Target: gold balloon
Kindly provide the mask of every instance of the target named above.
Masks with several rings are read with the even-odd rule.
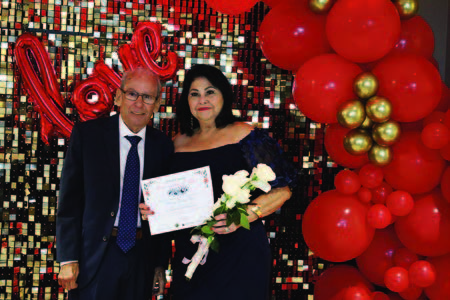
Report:
[[[364,105],[358,100],[349,100],[340,105],[338,109],[337,118],[339,123],[343,126],[349,128],[355,128],[361,125],[364,121],[366,116],[365,111]]]
[[[403,19],[408,19],[413,17],[417,15],[419,7],[419,0],[393,0],[393,2],[397,9],[402,20]]]
[[[344,138],[344,147],[350,154],[355,155],[360,155],[365,153],[369,151],[372,146],[373,142],[371,136],[367,131],[360,129],[353,129],[347,133],[347,134]]]
[[[365,108],[366,106],[366,113],[372,121],[379,123],[386,122],[390,118],[392,111],[392,107],[391,102],[387,99],[383,97],[378,96],[374,96],[369,99],[366,103]]]
[[[370,118],[366,115],[364,122],[358,127],[361,129],[370,129],[372,128],[374,123],[373,122]]]
[[[375,125],[372,130],[372,136],[374,141],[378,144],[382,146],[389,146],[395,143],[399,138],[401,133],[401,129],[399,123],[391,120],[384,123],[378,124]]]
[[[392,151],[390,147],[387,147],[376,144],[374,144],[370,150],[368,154],[369,159],[374,165],[381,166],[385,166],[389,164],[392,160],[393,156]]]
[[[378,80],[374,74],[370,72],[364,72],[360,74],[355,78],[353,86],[355,94],[360,98],[369,98],[375,95],[378,89],[379,85]]]
[[[323,14],[328,12],[334,4],[335,0],[309,0],[309,6],[312,11],[316,13]]]

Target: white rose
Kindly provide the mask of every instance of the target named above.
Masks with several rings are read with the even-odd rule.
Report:
[[[244,204],[249,202],[250,200],[250,190],[246,189],[241,189],[240,192],[239,192],[230,198],[226,201],[226,205],[228,209],[233,209],[231,208],[235,207],[236,203],[240,203]]]
[[[248,189],[241,189],[241,191],[232,198],[235,198],[235,201],[243,204],[248,203],[250,200],[250,190]]]
[[[268,181],[257,180],[253,180],[255,181],[251,181],[251,184],[257,188],[258,188],[267,193],[271,190],[271,185],[266,182]]]
[[[240,187],[244,186],[250,179],[248,178],[249,174],[246,170],[240,170],[233,175],[236,181],[236,182],[239,186]]]
[[[233,196],[237,194],[241,189],[241,188],[249,179],[247,178],[248,172],[244,171],[246,173],[240,172],[242,173],[238,172],[234,175],[223,175],[222,180],[223,178],[223,183],[222,188],[225,193],[231,196]]]
[[[233,209],[231,208],[235,207],[236,202],[236,198],[232,197],[226,201],[226,205],[228,209]]]
[[[251,175],[252,179],[255,175],[256,176],[258,181],[263,181],[267,182],[275,180],[276,176],[275,174],[270,167],[264,164],[258,164],[256,168],[253,169],[252,176]]]
[[[213,206],[213,212],[218,208],[221,206],[222,202],[226,201],[225,200],[225,198],[223,194],[222,197],[218,199],[219,200],[215,202]]]

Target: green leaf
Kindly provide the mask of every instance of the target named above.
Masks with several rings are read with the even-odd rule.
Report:
[[[202,230],[202,232],[206,234],[210,234],[214,233],[209,226],[205,225],[206,226],[203,226],[201,230]]]
[[[233,209],[233,210],[229,212],[227,219],[227,226],[229,226],[233,223],[237,225],[239,225],[240,221],[240,214],[238,210]]]
[[[209,227],[213,227],[217,222],[218,221],[214,219],[212,220],[207,221],[207,224],[205,224]]]
[[[236,225],[240,225],[241,215],[242,214],[238,211],[236,211],[236,213],[234,217],[234,222]]]
[[[191,234],[194,235],[201,235],[201,226],[196,226],[198,227],[194,227],[191,231]]]
[[[219,252],[220,246],[219,248],[219,244],[216,238],[214,238],[210,244],[210,248],[216,252]]]
[[[245,214],[241,214],[240,217],[240,225],[245,228],[249,230],[250,229],[250,225],[247,217]]]
[[[226,204],[224,203],[222,203],[221,206],[216,209],[213,214],[215,216],[219,215],[225,212],[226,210]]]
[[[242,214],[246,216],[248,216],[249,215],[246,209],[245,207],[245,209],[241,207],[238,209],[241,214],[242,216]]]

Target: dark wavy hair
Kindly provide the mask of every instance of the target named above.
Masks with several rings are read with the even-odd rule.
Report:
[[[213,66],[201,64],[193,65],[186,75],[183,84],[183,89],[180,98],[177,103],[177,109],[176,114],[178,122],[180,126],[180,132],[189,136],[193,135],[195,129],[199,128],[199,122],[193,116],[190,110],[188,100],[189,91],[193,81],[198,78],[206,78],[215,88],[219,89],[222,94],[224,103],[220,113],[215,120],[216,128],[223,128],[230,124],[231,124],[238,120],[232,113],[232,105],[234,98],[231,85],[228,80],[220,70]]]

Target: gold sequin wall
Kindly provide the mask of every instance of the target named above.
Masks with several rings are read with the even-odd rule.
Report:
[[[272,249],[273,258],[272,281],[272,299],[313,299],[313,283],[326,265],[311,254],[305,245],[301,233],[302,214],[311,200],[322,190],[330,189],[337,168],[324,154],[322,126],[307,119],[296,107],[291,95],[293,75],[272,65],[264,58],[258,43],[258,28],[270,8],[260,2],[250,12],[232,17],[218,13],[208,8],[203,0],[137,0],[128,2],[107,0],[80,1],[56,0],[1,1],[0,110],[0,191],[1,207],[0,299],[65,299],[64,291],[58,286],[57,277],[60,268],[56,260],[55,233],[55,220],[60,176],[68,140],[60,133],[49,135],[48,144],[43,141],[49,121],[41,115],[37,103],[24,90],[26,74],[20,71],[14,52],[19,37],[27,33],[37,36],[48,54],[51,65],[54,69],[62,102],[58,104],[60,114],[70,122],[80,122],[80,116],[72,101],[73,93],[77,86],[92,74],[96,61],[102,60],[117,73],[123,72],[123,64],[117,52],[120,46],[131,42],[136,25],[140,22],[161,23],[162,52],[173,51],[178,55],[178,70],[174,78],[165,82],[163,88],[161,112],[155,116],[154,126],[171,136],[175,135],[177,130],[174,120],[176,102],[179,97],[185,71],[198,62],[216,65],[226,74],[232,84],[237,101],[234,105],[234,113],[255,126],[267,129],[283,148],[287,156],[300,170],[300,183],[292,197],[281,210],[267,218],[265,222]],[[55,100],[43,97],[41,105]],[[35,71],[43,77],[42,70],[34,66]]]

